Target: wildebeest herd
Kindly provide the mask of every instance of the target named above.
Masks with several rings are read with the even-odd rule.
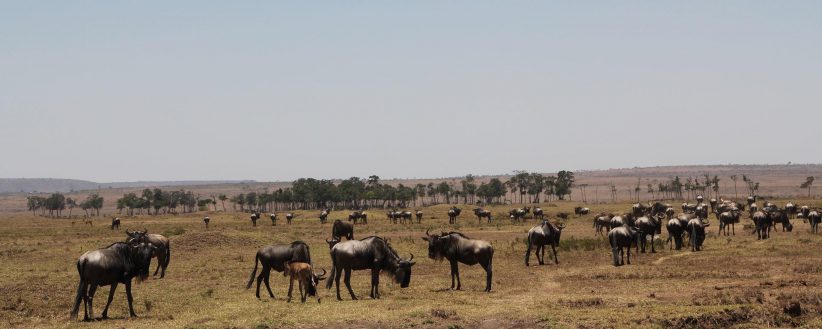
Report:
[[[767,201],[759,208],[754,197],[749,197],[745,204],[732,201],[711,199],[706,205],[700,195],[695,204],[683,203],[679,215],[670,203],[635,203],[629,211],[620,214],[598,213],[592,217],[596,235],[606,235],[611,248],[613,265],[618,266],[631,262],[631,248],[643,253],[649,246],[652,253],[656,252],[654,241],[665,225],[668,235],[665,243],[678,250],[688,244],[692,251],[701,251],[710,222],[709,215],[713,214],[719,224],[719,235],[735,235],[735,227],[747,207],[757,239],[767,239],[777,224],[781,224],[782,230],[790,232],[793,228],[791,219],[801,218],[810,224],[811,232],[817,233],[822,211],[789,203],[782,208]],[[372,236],[354,240],[355,223],[367,224],[367,213],[361,209],[348,214],[348,222],[337,220],[333,222],[330,240],[326,238],[331,258],[330,271],[317,271],[311,258],[309,245],[302,241],[262,247],[256,253],[253,270],[246,285],[249,290],[256,280],[256,297],[260,299],[260,286],[264,283],[270,297],[275,297],[269,285],[271,271],[281,272],[289,278],[288,302],[292,299],[294,280],[298,283],[301,303],[309,296],[318,296],[317,288],[322,280],[326,280],[326,288],[331,289],[336,283],[336,297],[340,300],[341,278],[352,300],[357,299],[350,285],[352,270],[371,270],[370,298],[379,299],[379,275],[385,273],[402,288],[410,286],[412,269],[415,264],[413,253],[407,258],[400,257],[385,237]],[[171,248],[169,239],[159,234],[126,230],[125,242],[116,242],[105,248],[86,252],[76,262],[80,279],[71,316],[76,320],[81,300],[84,307],[84,320],[93,319],[93,298],[98,287],[110,285],[110,293],[101,317],[106,318],[116,287],[121,283],[125,285],[130,316],[135,317],[131,287],[132,279],[144,280],[148,277],[152,258],[157,258],[158,264],[153,275],[163,278],[170,261]],[[451,289],[461,290],[458,264],[479,265],[486,273],[485,292],[490,292],[492,287],[494,247],[489,241],[474,239],[456,231],[431,234],[429,229],[422,238],[428,243],[428,257],[436,261],[446,260],[450,263]],[[554,264],[559,264],[557,252],[564,223],[545,220],[542,208],[513,208],[508,214],[513,222],[523,222],[530,211],[539,223],[526,232],[527,249],[524,258],[525,267],[530,265],[530,256],[533,250],[539,265],[544,265],[545,247],[550,246]],[[391,223],[421,223],[423,211],[391,211],[386,212]],[[479,222],[484,218],[492,222],[492,212],[476,207],[473,212]],[[446,210],[451,224],[455,224],[462,210],[457,206]],[[574,213],[580,216],[587,215],[591,209],[576,206]],[[320,215],[321,224],[325,222],[332,209],[324,209]],[[120,218],[113,218],[112,230],[119,229]],[[256,226],[260,213],[251,214],[252,225]],[[290,225],[295,214],[286,213],[287,221]],[[277,214],[271,213],[272,225],[276,225]],[[208,229],[210,217],[202,219]]]

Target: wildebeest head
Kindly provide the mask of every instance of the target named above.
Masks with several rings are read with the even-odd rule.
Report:
[[[133,244],[129,246],[131,249],[131,261],[135,264],[138,271],[135,276],[138,282],[147,279],[149,273],[150,261],[157,248],[149,243],[141,242],[142,243]]]
[[[329,249],[333,248],[336,244],[340,242],[339,238],[337,237],[332,237],[332,239],[330,240],[326,239],[327,244],[329,245]]]
[[[400,259],[398,260],[396,268],[392,274],[396,283],[399,283],[401,288],[406,288],[409,286],[411,277],[411,267],[416,263],[412,261],[414,257],[412,253],[410,258],[406,260]]]
[[[424,240],[428,242],[428,254],[429,258],[436,260],[442,260],[445,256],[446,250],[448,249],[449,241],[445,232],[440,236],[433,234],[429,234],[429,230],[426,231],[426,236],[422,238]]]
[[[308,296],[317,296],[317,290],[316,288],[321,280],[326,280],[325,275],[327,274],[326,270],[322,267],[322,273],[318,274],[313,271],[313,265],[312,270],[310,278],[306,288],[306,292]]]
[[[144,231],[132,231],[126,230],[127,238],[126,242],[130,244],[147,243],[148,241],[147,233],[147,229],[142,230]]]

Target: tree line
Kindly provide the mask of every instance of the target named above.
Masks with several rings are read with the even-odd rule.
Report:
[[[70,197],[66,197],[61,193],[54,193],[47,197],[35,196],[27,196],[27,202],[28,210],[36,215],[39,212],[41,216],[60,217],[65,208],[69,210],[68,217],[71,217],[72,210],[78,206],[85,211],[86,216],[99,216],[100,210],[103,206],[104,202],[104,198],[96,194],[90,194],[86,199],[79,203],[74,199]]]
[[[126,193],[120,198],[116,200],[116,206],[119,215],[124,212],[132,217],[135,213],[140,214],[156,215],[169,213],[176,214],[179,208],[184,213],[188,213],[200,210],[209,210],[210,205],[217,211],[217,197],[203,198],[199,194],[195,195],[193,191],[187,191],[183,189],[170,191],[165,191],[159,188],[150,189],[146,188],[139,195],[136,193]],[[225,195],[220,195],[221,201],[226,199]]]

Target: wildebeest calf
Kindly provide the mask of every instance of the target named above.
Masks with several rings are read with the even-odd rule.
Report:
[[[291,262],[284,265],[283,275],[290,277],[290,280],[288,294],[288,302],[292,300],[293,282],[298,280],[299,289],[302,303],[306,302],[306,296],[316,296],[319,304],[321,298],[317,295],[317,287],[320,280],[325,280],[324,276],[326,272],[324,268],[322,274],[317,274],[313,272],[313,268],[310,264],[302,262]],[[303,286],[305,286],[305,291],[303,290]]]

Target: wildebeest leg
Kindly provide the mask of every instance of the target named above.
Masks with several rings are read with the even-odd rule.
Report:
[[[380,298],[379,291],[379,274],[380,270],[378,269],[372,269],[371,287],[371,296],[369,296],[373,299],[378,299]]]
[[[733,223],[731,225],[732,231],[732,235],[736,236],[735,235],[735,227]]]
[[[552,250],[555,262],[555,264],[558,264],[558,260],[557,253],[555,248],[555,244],[553,243],[550,245],[552,246]],[[543,253],[544,255],[544,251],[543,249]],[[543,257],[544,259],[544,256]]]
[[[88,293],[88,315],[91,320],[94,320],[93,313],[93,298],[95,293],[98,286],[98,285],[93,283],[90,287]]]
[[[131,290],[131,282],[129,281],[125,283],[127,298],[127,300],[129,308],[129,312],[131,317],[137,317],[136,313],[134,312],[133,305],[133,296]]]
[[[303,288],[303,281],[301,280],[298,281],[299,290],[301,297],[301,303],[305,303],[306,299],[306,293]]]
[[[650,242],[651,246],[651,253],[655,253],[655,248],[654,244],[655,240],[654,238],[655,234],[653,233],[651,233],[651,238]]]
[[[88,300],[89,302],[88,296],[88,292],[89,284],[85,283],[83,283],[82,290],[82,296],[84,311],[84,316],[83,321],[89,321],[90,319],[89,313],[88,310]]]
[[[336,269],[335,277],[336,287],[336,291],[337,299],[341,301],[342,300],[340,294],[340,281],[342,273],[341,269],[335,267]]]
[[[289,280],[289,288],[287,298],[287,302],[291,303],[290,302],[292,298],[292,294],[294,278],[292,276]],[[301,287],[300,285],[300,290],[302,294],[302,291]]]
[[[451,264],[452,284],[451,289],[461,290],[461,283],[459,275],[458,264],[456,261],[452,261]],[[456,277],[456,289],[454,286],[454,280]]]
[[[528,266],[529,266],[529,260],[532,249],[532,245],[529,240],[528,244],[525,257],[525,265]],[[453,287],[453,272],[452,274],[452,289]],[[537,257],[538,259],[538,254]]]
[[[349,293],[352,299],[353,300],[357,300],[357,299],[352,289],[350,283],[351,271],[350,267],[345,270],[344,282]]]
[[[630,260],[630,248],[631,250],[630,245],[627,249],[627,264],[631,265]]]
[[[490,292],[491,290],[492,278],[492,259],[493,253],[489,258],[487,263],[485,264],[481,264],[484,269],[485,269],[486,273],[486,287],[484,291],[486,292]]]
[[[106,305],[102,314],[102,319],[108,319],[107,312],[112,301],[117,286],[117,282],[111,284],[111,286]]]
[[[158,273],[161,267],[164,260],[165,256],[164,257],[165,252],[163,249],[157,256],[157,266],[155,271],[152,276],[156,276]]]
[[[545,264],[544,259],[545,249],[545,245],[542,245],[538,246],[538,251],[537,251],[540,255],[538,260],[540,265],[544,265]]]
[[[274,295],[270,287],[270,270],[268,271],[264,271],[265,275],[263,279],[263,281],[269,294],[271,298],[274,298]]]

